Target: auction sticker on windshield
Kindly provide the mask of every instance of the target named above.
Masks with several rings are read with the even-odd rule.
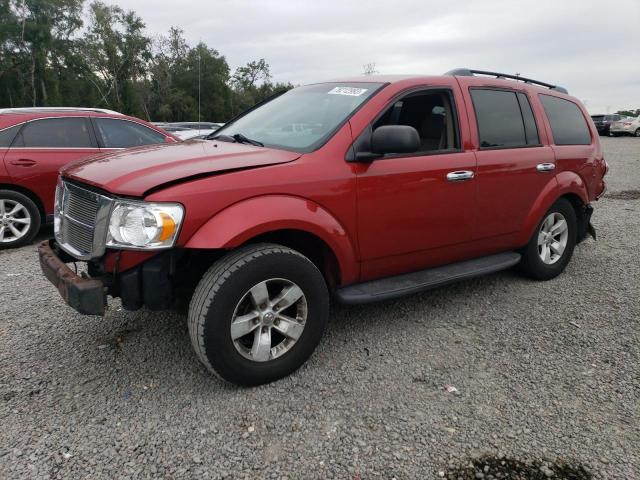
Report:
[[[366,92],[368,89],[359,88],[351,87],[336,87],[331,90],[327,93],[330,94],[344,95],[353,96],[359,96]]]

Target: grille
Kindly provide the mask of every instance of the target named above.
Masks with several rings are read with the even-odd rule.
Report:
[[[56,238],[61,247],[69,253],[80,259],[87,259],[99,256],[104,252],[104,234],[111,200],[107,197],[75,185],[63,182],[61,186],[61,191],[58,195],[59,203],[56,207]]]

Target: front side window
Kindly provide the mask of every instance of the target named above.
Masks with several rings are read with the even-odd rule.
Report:
[[[134,122],[111,118],[95,118],[94,120],[99,135],[101,139],[101,146],[105,148],[126,148],[138,146],[162,143],[165,141],[165,136],[159,132],[147,127]]]
[[[587,145],[591,144],[591,136],[588,126],[580,108],[573,102],[560,98],[548,95],[541,94],[540,98],[551,127],[555,145]]]
[[[494,148],[498,147],[509,148],[540,144],[539,143],[535,121],[526,95],[519,99],[515,92],[491,89],[481,89],[475,88],[470,91],[476,115],[480,140],[480,147],[485,148]]]
[[[17,147],[52,148],[91,148],[95,147],[91,137],[89,124],[85,118],[71,118],[60,117],[32,121],[25,124],[15,140],[12,146]]]
[[[240,134],[270,147],[301,152],[310,152],[322,145],[353,113],[383,85],[379,83],[327,83],[304,86],[293,89],[258,107],[216,131],[214,138],[218,136],[231,137]]]
[[[410,94],[394,102],[372,126],[372,131],[381,126],[390,125],[406,125],[415,128],[420,137],[421,147],[417,153],[425,153],[459,148],[456,122],[450,93],[441,91],[424,91]]]

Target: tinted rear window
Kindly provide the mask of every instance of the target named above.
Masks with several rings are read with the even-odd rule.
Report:
[[[35,120],[26,124],[21,131],[13,146],[45,148],[90,148],[94,147],[89,129],[89,125],[85,118],[64,118],[55,118]]]
[[[515,147],[527,145],[524,123],[519,103],[515,92],[484,89],[472,89],[471,94],[477,120],[481,147]]]
[[[557,145],[587,145],[591,144],[591,135],[585,119],[579,107],[573,102],[560,98],[541,94],[540,98],[552,129],[554,143]]]
[[[0,131],[0,148],[8,148],[11,144],[15,136],[20,129],[21,125],[10,127]]]

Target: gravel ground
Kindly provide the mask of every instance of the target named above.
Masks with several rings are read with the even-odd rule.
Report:
[[[330,328],[314,357],[294,375],[271,385],[250,389],[233,387],[209,375],[192,354],[185,317],[176,314],[122,311],[115,302],[105,318],[84,317],[67,308],[39,271],[34,246],[0,253],[0,478],[336,478],[343,479],[490,478],[496,465],[528,465],[532,473],[509,478],[575,478],[640,479],[640,261],[640,198],[630,193],[597,202],[593,221],[599,237],[579,245],[565,274],[549,282],[536,283],[505,272],[400,300],[359,307],[333,307]],[[610,166],[609,193],[640,189],[640,138],[604,138],[603,143]],[[446,384],[456,386],[457,392],[447,393]]]

